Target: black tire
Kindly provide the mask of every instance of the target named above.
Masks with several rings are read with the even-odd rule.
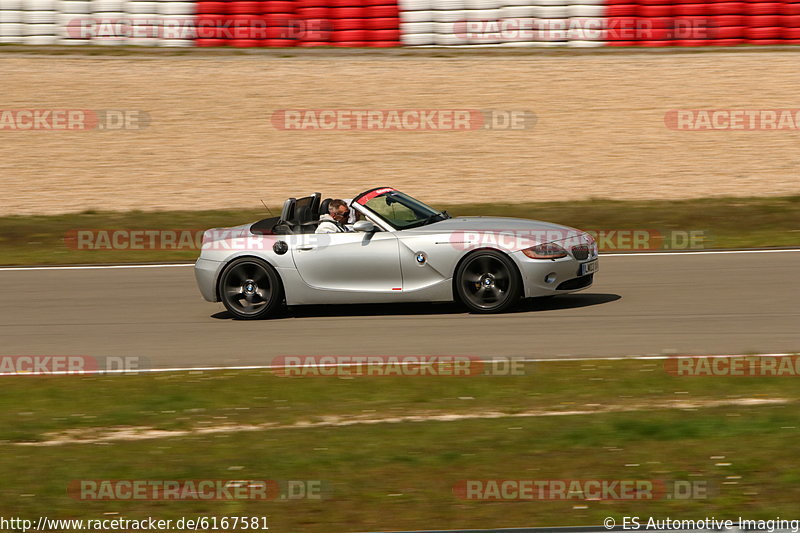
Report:
[[[220,298],[227,310],[239,319],[249,320],[262,319],[274,313],[279,307],[283,300],[283,289],[281,281],[274,268],[265,262],[255,258],[246,257],[235,260],[228,264],[220,275],[218,287]]]
[[[455,274],[456,291],[459,298],[472,312],[481,313],[498,313],[506,311],[519,301],[522,290],[522,283],[517,269],[512,260],[503,253],[492,250],[480,250],[466,257],[459,266]]]

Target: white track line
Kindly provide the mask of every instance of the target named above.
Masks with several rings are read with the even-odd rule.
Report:
[[[90,270],[113,269],[129,269],[152,268],[161,268],[184,267],[194,266],[194,263],[181,263],[177,264],[159,264],[129,265],[96,265],[74,266],[52,266],[4,267],[0,268],[0,272],[7,271],[19,271],[42,270]]]
[[[608,253],[600,254],[601,257],[622,257],[645,256],[670,256],[693,255],[738,254],[771,253],[777,253],[800,252],[800,249],[766,249],[762,250],[715,250],[693,251],[671,252],[644,252],[622,253]]]
[[[602,257],[624,257],[657,256],[706,255],[729,254],[786,253],[795,253],[800,252],[800,248],[794,249],[775,249],[753,250],[715,250],[671,252],[643,252],[621,253],[603,253],[599,255]],[[59,266],[34,266],[12,267],[0,267],[0,272],[9,271],[52,270],[86,270],[119,269],[161,268],[184,267],[194,266],[194,263],[180,263],[176,264],[112,265]]]
[[[240,370],[274,370],[292,368],[285,365],[249,365],[245,366],[178,367],[170,368],[156,368],[129,370],[125,369],[104,370],[66,371],[45,372],[36,374],[6,372],[0,373],[0,377],[16,376],[20,377],[102,375],[123,374],[128,375],[152,373],[204,372]],[[597,357],[586,358],[576,357],[554,358],[531,358],[497,357],[493,359],[480,359],[482,363],[490,364],[494,362],[503,363],[510,360],[526,363],[571,362],[613,361],[630,360],[663,360],[676,357],[707,358],[746,357],[784,357],[797,355],[790,353],[766,353],[764,354],[733,354],[699,355],[686,354],[623,356]],[[323,363],[313,365],[317,368],[361,366],[361,363],[346,363],[340,364]],[[399,361],[391,363],[403,366],[419,366],[432,364],[426,361]],[[400,358],[412,356],[384,356]],[[469,357],[467,356],[457,356],[451,355],[451,357]]]

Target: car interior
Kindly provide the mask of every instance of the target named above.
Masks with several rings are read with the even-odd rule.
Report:
[[[255,234],[265,235],[276,234],[305,234],[314,233],[319,223],[319,217],[328,213],[328,207],[332,199],[328,198],[322,200],[321,193],[315,193],[309,196],[298,199],[290,198],[285,201],[280,216],[267,218],[252,224],[251,231]]]

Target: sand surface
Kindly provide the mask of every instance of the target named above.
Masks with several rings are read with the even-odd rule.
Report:
[[[663,115],[671,109],[715,109],[800,108],[800,55],[793,53],[722,53],[706,54],[632,54],[560,56],[422,58],[418,57],[158,57],[0,56],[0,109],[122,109],[148,112],[151,123],[146,129],[119,131],[0,131],[0,214],[73,212],[88,209],[118,210],[203,209],[260,206],[259,198],[277,206],[287,197],[319,191],[328,196],[348,197],[375,185],[392,185],[430,202],[552,201],[596,197],[631,199],[800,194],[800,130],[687,132],[667,129]],[[279,109],[484,109],[533,111],[539,122],[524,130],[430,131],[285,131],[272,126],[271,115]]]

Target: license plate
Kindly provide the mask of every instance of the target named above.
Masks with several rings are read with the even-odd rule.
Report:
[[[599,260],[593,260],[593,261],[581,264],[580,267],[580,271],[579,275],[581,276],[591,274],[597,272],[599,269]]]

